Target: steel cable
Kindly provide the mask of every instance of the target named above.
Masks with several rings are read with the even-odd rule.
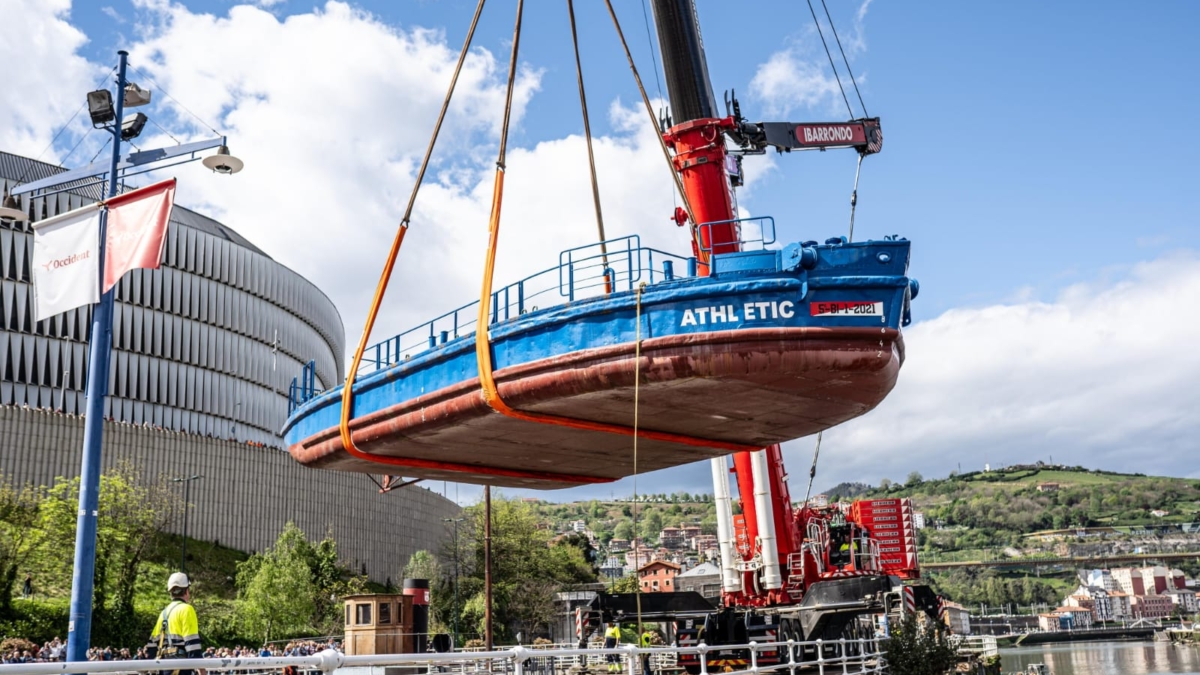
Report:
[[[579,50],[573,0],[567,0],[567,4],[573,43],[578,85],[589,164],[592,191],[603,264],[606,270],[609,265],[608,254],[593,146],[593,141],[591,131]],[[613,291],[611,283],[606,276],[605,285],[607,294]]]
[[[669,150],[666,145],[663,135],[646,92],[612,4],[611,0],[604,0],[625,53],[645,108],[656,131],[656,137],[666,160],[678,193],[684,205],[685,209],[692,224],[692,236],[697,245],[701,262],[707,263],[707,256],[699,241],[696,221],[693,210]]]
[[[847,107],[850,118],[854,118],[854,113],[846,95],[830,51],[828,47],[811,1],[812,0],[808,0],[808,6],[829,61],[840,91]]]
[[[823,7],[841,54],[848,73],[851,78],[854,89],[857,97],[863,110],[864,117],[869,117],[869,115],[853,74],[850,65],[843,49],[833,21],[826,4],[825,0],[821,0]]]

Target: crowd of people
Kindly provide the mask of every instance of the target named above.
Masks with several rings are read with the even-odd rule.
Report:
[[[342,650],[339,642],[333,639],[324,641],[299,641],[265,644],[259,649],[241,646],[231,648],[225,647],[209,647],[203,653],[203,658],[223,658],[309,656],[328,649]],[[65,661],[66,655],[66,644],[57,637],[45,643],[39,648],[33,643],[7,649],[3,653],[2,664],[39,663]],[[89,661],[138,660],[148,658],[144,646],[132,653],[126,648],[115,649],[110,647],[91,647],[86,654]]]
[[[6,639],[2,660],[2,664],[16,664],[60,661],[65,660],[66,644],[56,637],[51,641],[45,642],[40,648],[35,643],[23,640],[14,641]]]
[[[242,646],[231,648],[216,648],[210,647],[204,651],[203,658],[230,658],[255,657],[311,656],[327,649],[342,650],[340,645],[336,640],[320,641],[299,641],[265,644],[258,650]]]

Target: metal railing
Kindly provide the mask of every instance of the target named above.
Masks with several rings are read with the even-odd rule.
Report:
[[[642,281],[650,285],[696,275],[697,260],[641,245],[638,234],[619,238],[565,250],[560,253],[559,264],[494,290],[491,298],[489,324],[497,324],[537,310],[600,296],[610,292],[634,290]],[[388,368],[452,340],[474,334],[479,302],[475,300],[380,342],[367,347],[357,376]],[[293,380],[289,393],[289,415],[298,407],[318,395],[314,378],[306,365],[301,377]]]
[[[997,637],[989,635],[963,635],[951,634],[949,643],[956,648],[960,654],[982,656],[982,657],[997,656],[999,652]]]
[[[713,228],[718,226],[729,225],[734,227],[736,235],[736,242],[742,251],[762,250],[776,242],[776,234],[774,217],[766,216],[717,221],[701,224],[698,229],[701,235],[701,241],[711,241],[711,233]],[[710,252],[712,248],[711,244],[706,246],[701,243],[701,251]],[[743,230],[750,229],[748,236],[743,236]],[[753,228],[743,228],[747,224],[753,225]]]
[[[595,671],[615,660],[624,675],[653,675],[654,668],[664,668],[663,663],[675,663],[680,654],[696,654],[701,675],[710,675],[706,656],[711,652],[740,652],[746,660],[745,668],[728,671],[724,665],[719,672],[743,675],[786,671],[793,675],[798,669],[815,670],[822,675],[838,673],[887,673],[882,638],[864,638],[826,641],[789,641],[712,647],[702,644],[689,647],[641,647],[626,645],[614,649],[544,648],[516,647],[492,651],[414,654],[348,655],[332,650],[305,657],[254,657],[41,663],[0,665],[0,675],[60,675],[64,673],[137,673],[204,669],[212,673],[274,673],[291,666],[300,671],[318,671],[328,675],[342,668],[405,666],[429,673],[501,673],[514,675],[561,674]],[[642,673],[642,655],[650,655],[652,674]]]

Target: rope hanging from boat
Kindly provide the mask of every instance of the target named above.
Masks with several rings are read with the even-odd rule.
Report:
[[[577,35],[575,15],[573,7],[573,0],[567,0],[567,5],[573,43],[578,85],[588,157],[592,190],[603,266],[606,271],[609,266],[608,254],[593,147],[593,141],[590,129],[590,124]],[[606,294],[612,292],[612,283],[606,274],[605,279]]]
[[[641,340],[641,315],[643,291],[646,285],[644,281],[637,286],[636,295],[635,326],[635,366],[633,428],[633,483],[634,505],[633,517],[634,525],[634,560],[636,568],[639,557],[637,544],[638,537],[637,527],[638,515],[637,485],[638,469],[638,436],[640,400]],[[641,596],[642,592],[642,586],[639,580],[636,589],[636,607],[638,644],[641,645],[641,637],[643,633]]]
[[[476,10],[462,48],[451,80],[405,210],[387,258],[370,306],[364,328],[343,387],[339,430],[344,449],[355,458],[378,463],[399,466],[414,466],[407,461],[397,458],[377,457],[361,452],[354,444],[349,426],[353,410],[353,386],[383,299],[390,281],[394,266],[409,226],[413,208],[449,106],[486,0],[479,0]]]
[[[491,308],[493,280],[501,218],[507,143],[516,73],[523,7],[523,0],[518,0],[516,21],[508,75],[505,107],[501,130],[489,223],[489,239],[485,258],[475,336],[477,364],[482,396],[486,404],[496,412],[515,419],[577,429],[634,436],[641,435],[649,439],[692,446],[737,451],[756,450],[754,446],[712,440],[665,432],[637,430],[628,426],[598,422],[544,413],[527,412],[510,407],[500,396],[494,377],[489,330],[489,316]],[[640,356],[640,342],[635,348]]]

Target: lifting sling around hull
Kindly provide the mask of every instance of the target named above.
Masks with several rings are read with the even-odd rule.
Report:
[[[495,379],[502,401],[517,410],[626,427],[634,426],[635,377],[638,389],[638,472],[651,471],[803,437],[845,422],[874,408],[893,388],[904,357],[901,329],[918,286],[906,276],[910,242],[900,239],[847,244],[842,240],[712,256],[709,276],[694,276],[695,263],[640,246],[635,236],[607,243],[601,268],[595,252],[565,251],[559,266],[540,274],[556,276],[565,304],[537,309],[534,276],[494,292],[490,336]],[[310,371],[293,388],[284,436],[293,458],[310,467],[517,487],[558,488],[616,480],[634,473],[632,437],[621,433],[517,419],[491,410],[481,393],[473,330],[469,305],[374,347],[367,357],[374,371],[360,374],[353,386],[353,415],[349,426],[355,445],[366,454],[404,459],[402,466],[386,466],[347,454],[339,434],[341,388],[318,393]],[[690,276],[675,276],[672,262],[689,263]],[[422,340],[410,348],[401,343],[415,334]]]

